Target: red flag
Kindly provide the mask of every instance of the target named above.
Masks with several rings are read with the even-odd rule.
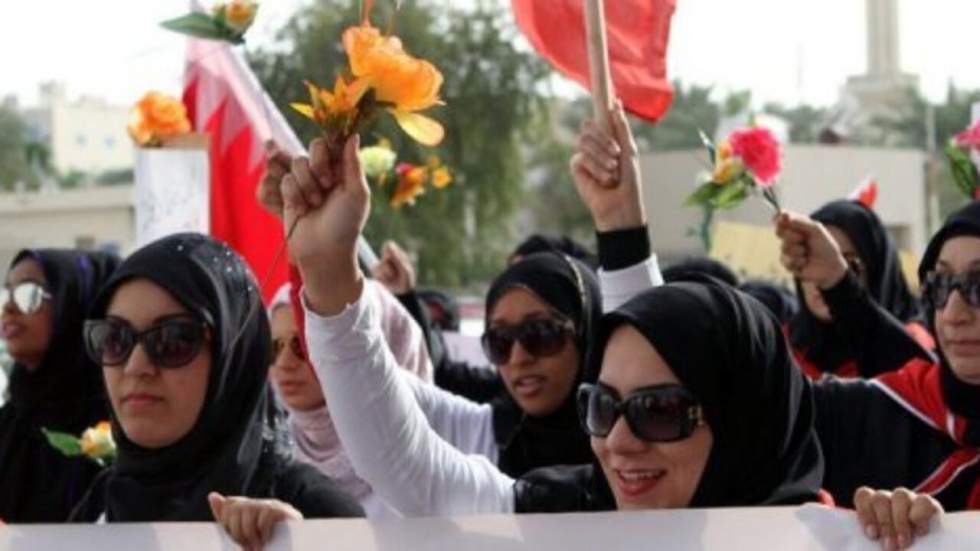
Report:
[[[258,278],[265,278],[272,268],[274,257],[283,240],[283,229],[280,221],[263,210],[256,200],[256,188],[263,174],[267,160],[264,143],[270,139],[291,155],[304,154],[303,146],[266,94],[240,53],[232,47],[221,42],[189,39],[183,98],[194,130],[209,135],[211,172],[210,210],[212,235],[226,242],[244,257]],[[285,255],[279,262],[263,289],[264,298],[268,300],[278,287],[287,280],[287,263]]]
[[[628,111],[654,123],[669,109],[673,96],[673,90],[667,77],[666,58],[671,19],[675,9],[676,0],[607,0],[605,4],[610,70],[616,95]],[[518,26],[539,54],[564,75],[590,90],[590,77],[583,7],[583,0],[511,0]]]
[[[878,196],[879,188],[877,178],[871,176],[862,182],[848,197],[848,199],[858,202],[870,210],[873,210]]]

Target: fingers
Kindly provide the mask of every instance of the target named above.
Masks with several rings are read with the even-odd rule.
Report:
[[[628,154],[633,155],[637,154],[637,147],[622,104],[621,100],[616,100],[612,110],[610,112],[610,120],[612,121],[613,131],[615,138],[622,150]]]
[[[311,166],[310,159],[304,158],[298,158],[293,160],[291,173],[297,185],[299,191],[308,205],[315,209],[321,205],[323,198],[323,194],[321,190],[321,184],[314,175]]]
[[[618,177],[620,147],[613,139],[599,131],[591,121],[586,121],[578,139],[577,152],[573,159],[576,165],[573,170],[577,168],[588,174],[592,180],[608,185],[615,182]]]
[[[287,174],[282,181],[282,194],[284,205],[284,220],[287,227],[291,226],[292,220],[304,216],[309,209],[309,205],[301,193],[295,178],[293,174]]]
[[[343,153],[344,179],[345,184],[356,184],[360,190],[367,192],[368,191],[367,183],[358,153],[360,148],[360,136],[355,134],[348,139],[345,145]]]
[[[891,517],[895,534],[897,549],[904,549],[911,545],[913,539],[912,526],[909,520],[909,513],[911,508],[913,495],[910,491],[904,488],[899,488],[892,493],[891,502]]]
[[[220,522],[225,502],[225,498],[216,492],[212,492],[208,494],[208,502],[215,520]]]
[[[943,508],[940,503],[929,495],[921,494],[917,494],[913,497],[908,516],[909,521],[913,527],[915,536],[921,537],[927,534],[929,530],[930,524],[933,518],[941,516],[944,512]]]
[[[323,138],[316,138],[310,144],[309,149],[310,169],[321,188],[323,192],[328,192],[331,188],[333,184],[333,179],[331,171],[332,162],[327,141]]]
[[[875,519],[879,536],[883,549],[890,551],[896,549],[896,535],[892,516],[891,497],[890,492],[882,491],[876,491],[872,497],[870,502],[872,511]]]

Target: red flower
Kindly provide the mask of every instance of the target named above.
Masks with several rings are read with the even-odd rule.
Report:
[[[956,145],[980,151],[980,122],[978,122],[956,135],[955,139]]]
[[[756,127],[734,131],[728,138],[735,156],[739,157],[761,187],[771,187],[781,172],[781,147],[778,141],[769,129],[760,127]]]

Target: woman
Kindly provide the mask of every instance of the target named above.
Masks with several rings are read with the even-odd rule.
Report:
[[[884,487],[904,486],[934,495],[949,511],[980,508],[980,368],[977,344],[980,340],[980,296],[976,268],[980,261],[980,203],[975,202],[950,216],[929,244],[919,267],[926,320],[937,338],[939,361],[915,359],[890,367],[889,372],[871,381],[845,381],[830,379],[817,386],[818,431],[828,460],[825,486],[837,496],[846,496],[860,483]],[[778,219],[777,230],[783,240],[784,264],[801,279],[820,287],[832,314],[847,331],[898,323],[879,309],[859,283],[825,226],[797,215],[785,214]]]
[[[43,249],[22,251],[14,258],[0,294],[0,333],[15,364],[11,375],[9,400],[0,411],[0,518],[7,522],[63,522],[99,471],[95,463],[85,458],[68,458],[47,443],[41,429],[77,434],[109,417],[96,366],[85,357],[82,335],[83,320],[98,290],[119,263],[114,255],[67,250]]]
[[[786,327],[798,363],[811,378],[818,379],[826,373],[849,377],[872,377],[895,367],[914,357],[929,359],[934,343],[926,330],[918,321],[920,314],[917,302],[910,292],[901,269],[896,249],[883,224],[874,212],[857,201],[841,200],[829,203],[812,214],[812,219],[823,224],[837,244],[857,279],[880,308],[903,324],[907,336],[900,331],[892,332],[848,331],[832,316],[820,291],[812,282],[798,280],[797,287],[801,308]]]
[[[92,360],[100,364],[112,410],[112,431],[118,448],[115,464],[105,471],[72,516],[77,521],[139,522],[211,520],[208,494],[215,492],[260,498],[278,498],[308,517],[361,516],[361,508],[312,467],[289,460],[279,446],[267,402],[271,397],[267,383],[270,337],[268,321],[251,275],[241,258],[226,246],[203,235],[179,234],[151,243],[128,258],[101,291],[85,328],[86,347]],[[214,497],[214,515],[220,518],[227,503]]]
[[[270,375],[278,394],[289,413],[288,424],[294,454],[297,459],[313,466],[336,483],[340,489],[358,500],[369,518],[397,518],[399,514],[373,493],[369,485],[357,476],[341,444],[312,367],[307,361],[305,349],[294,318],[290,284],[285,284],[272,299],[269,310],[272,339],[272,350]],[[421,331],[410,316],[393,296],[377,284],[369,284],[368,290],[381,314],[381,323],[386,343],[398,365],[424,382],[431,378],[431,369]]]

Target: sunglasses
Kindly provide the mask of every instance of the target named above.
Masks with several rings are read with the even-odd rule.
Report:
[[[526,321],[512,326],[499,326],[488,329],[481,338],[483,349],[488,359],[495,365],[505,364],[509,360],[514,342],[519,342],[524,350],[529,354],[537,358],[555,355],[561,351],[568,337],[574,334],[574,328],[571,322],[552,319],[538,319]]]
[[[23,314],[28,315],[33,314],[39,311],[42,305],[44,300],[49,300],[53,297],[41,285],[35,282],[22,282],[11,288],[7,287],[0,289],[0,309],[5,308],[8,304],[13,303],[17,310]]]
[[[931,272],[926,276],[922,289],[922,298],[928,309],[937,310],[945,308],[954,290],[959,290],[964,302],[973,307],[980,307],[980,272],[970,272],[960,275]]]
[[[129,323],[119,319],[91,320],[85,322],[83,333],[87,352],[92,361],[105,367],[121,367],[126,363],[137,344],[142,344],[145,353],[153,365],[162,368],[177,368],[185,366],[195,358],[207,339],[207,325],[203,322],[182,317],[160,320],[142,332],[138,332]]]
[[[624,417],[631,431],[637,438],[649,442],[673,442],[690,437],[697,428],[705,424],[702,409],[693,395],[685,388],[676,384],[657,385],[639,389],[622,401],[616,392],[602,385],[583,383],[578,390],[577,401],[580,420],[587,433],[596,437],[608,437],[620,415]]]
[[[272,341],[270,365],[274,364],[284,349],[288,346],[292,354],[297,358],[304,361],[306,360],[306,355],[303,349],[300,339],[296,334],[288,338],[274,338]]]

